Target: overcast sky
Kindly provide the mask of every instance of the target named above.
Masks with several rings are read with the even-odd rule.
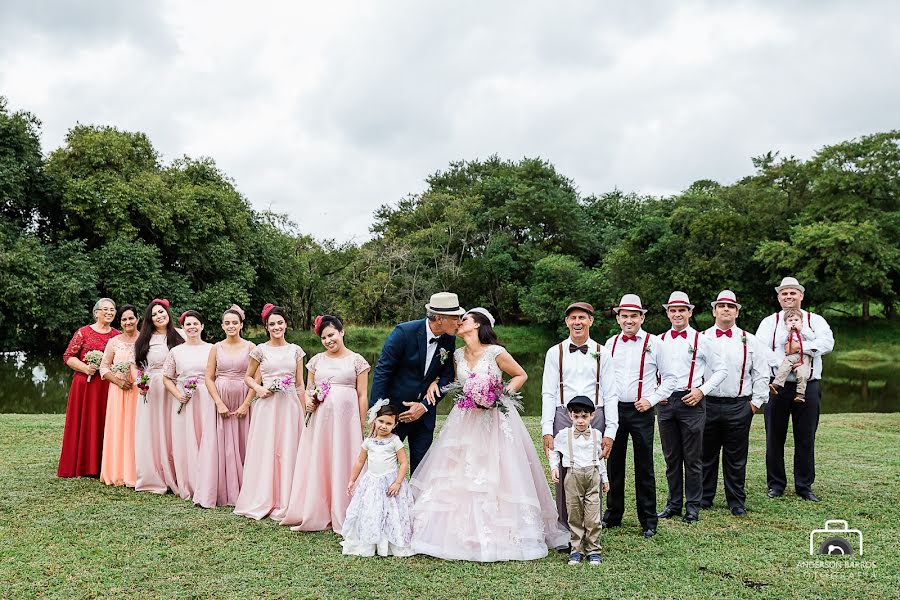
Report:
[[[753,171],[750,158],[772,149],[806,158],[823,145],[900,126],[900,2],[683,2],[488,2],[387,2],[181,2],[0,0],[0,92],[14,109],[29,110],[41,119],[44,152],[57,148],[73,124],[104,124],[147,133],[166,162],[183,155],[212,157],[255,207],[288,213],[306,234],[364,242],[376,207],[424,190],[424,178],[455,160],[483,158],[495,153],[510,159],[539,156],[549,160],[586,195],[618,189],[648,194],[675,193],[701,177],[729,183]]]

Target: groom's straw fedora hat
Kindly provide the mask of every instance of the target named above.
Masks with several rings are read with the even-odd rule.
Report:
[[[425,305],[426,310],[436,314],[452,316],[462,316],[466,311],[460,306],[457,294],[449,292],[440,292],[432,295],[428,304]]]

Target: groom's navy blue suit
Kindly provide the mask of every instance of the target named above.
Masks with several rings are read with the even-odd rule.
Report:
[[[453,355],[455,348],[455,336],[441,335],[435,342],[438,346],[426,372],[425,363],[427,356],[426,319],[398,324],[385,341],[376,365],[369,400],[370,408],[378,399],[387,398],[402,413],[408,409],[402,402],[422,402],[427,412],[419,419],[410,423],[400,423],[395,431],[400,438],[409,440],[411,472],[415,470],[432,443],[437,409],[425,400],[425,395],[430,384],[436,380],[442,388],[451,382],[454,376]],[[445,351],[443,365],[441,359],[441,349]]]

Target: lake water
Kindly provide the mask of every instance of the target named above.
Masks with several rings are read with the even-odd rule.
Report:
[[[0,413],[64,413],[72,372],[62,361],[60,356],[40,356],[14,352],[0,354]],[[825,356],[822,413],[868,412],[900,412],[900,390],[898,386],[899,365],[895,362],[877,364],[844,362],[834,355]],[[528,353],[515,356],[530,376],[523,390],[525,415],[539,415],[543,354]],[[449,402],[439,405],[439,413],[446,414],[450,408]],[[365,355],[373,366],[377,360],[377,354]]]

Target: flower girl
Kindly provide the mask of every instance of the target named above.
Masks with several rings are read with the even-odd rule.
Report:
[[[402,441],[392,432],[398,423],[398,410],[383,399],[376,402],[368,413],[368,421],[371,425],[369,437],[364,441],[358,458],[353,468],[347,488],[347,493],[352,496],[342,531],[344,540],[341,544],[343,554],[365,556],[382,555],[409,556],[413,554],[409,546],[412,533],[411,516],[412,497],[405,478],[408,467],[408,461]],[[363,467],[367,463],[368,469],[357,482]]]

